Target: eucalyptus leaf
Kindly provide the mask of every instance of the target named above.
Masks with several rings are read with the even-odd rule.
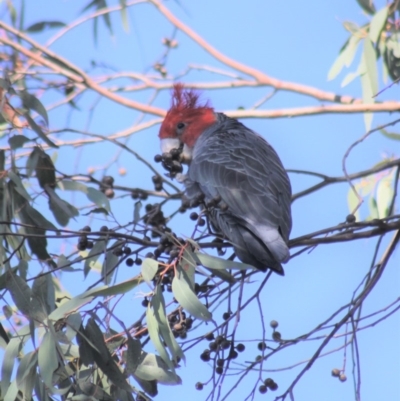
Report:
[[[14,302],[17,307],[25,316],[29,316],[30,310],[31,295],[31,290],[26,281],[17,275],[7,271],[6,284],[7,288]]]
[[[42,31],[48,28],[55,28],[62,27],[66,26],[66,24],[60,21],[43,21],[32,24],[27,29],[26,27],[26,32],[33,33],[41,32]]]
[[[65,190],[79,191],[85,194],[90,201],[91,201],[101,208],[105,208],[109,213],[111,209],[109,200],[105,194],[95,188],[89,187],[79,182],[67,180],[63,180],[58,183],[59,188]]]
[[[99,290],[106,288],[104,287],[94,289],[90,290],[78,295],[70,300],[64,302],[49,315],[49,320],[56,321],[62,319],[67,315],[74,311],[78,310],[82,306],[91,302],[96,295],[96,291],[101,291]]]
[[[110,287],[106,286],[102,288],[98,289],[94,289],[92,293],[93,296],[105,296],[103,297],[110,296],[119,294],[123,294],[131,290],[139,285],[142,281],[143,280],[139,277],[134,277],[136,278],[133,278]]]
[[[9,145],[10,145],[11,149],[15,149],[22,148],[25,143],[30,141],[32,140],[23,135],[15,135],[11,137],[10,137],[8,141]]]
[[[88,337],[96,346],[98,350],[93,353],[94,359],[96,363],[112,383],[118,387],[127,391],[131,391],[132,390],[119,368],[116,364],[109,351],[104,341],[104,336],[94,319],[95,318],[89,318],[86,328],[86,333]]]
[[[155,354],[143,352],[140,362],[135,372],[135,376],[139,377],[140,379],[148,381],[155,380],[159,383],[164,384],[170,385],[174,385],[181,384],[182,382],[181,378],[174,372],[168,369],[168,367],[163,360],[163,359],[156,355]]]
[[[338,56],[331,67],[328,73],[328,81],[332,80],[337,77],[342,70],[344,66],[349,67],[353,60],[360,42],[360,38],[359,35],[352,35],[345,44],[341,50]]]
[[[105,252],[107,247],[107,241],[103,239],[102,239],[95,241],[93,248],[91,249],[87,258],[85,261],[84,268],[84,273],[85,277],[86,277],[90,270],[95,267],[95,265],[97,261],[100,256],[104,255]]]
[[[34,385],[34,381],[36,377],[36,369],[38,362],[38,354],[35,350],[24,355],[21,360],[18,367],[16,377],[16,383],[18,388],[22,393],[25,399],[30,399],[31,397]]]
[[[31,201],[31,197],[30,196],[26,190],[23,184],[21,179],[16,173],[11,170],[10,169],[7,173],[8,177],[12,180],[15,185],[14,189],[23,197],[28,201]]]
[[[366,73],[370,81],[371,90],[373,95],[376,95],[378,91],[378,74],[377,65],[376,52],[374,47],[370,39],[367,36],[364,40],[363,58],[365,59]],[[364,97],[364,103],[374,103],[374,98],[373,100],[372,95],[370,99]]]
[[[190,283],[187,278],[187,276],[183,273],[182,269],[178,268],[177,273],[174,278],[172,282],[172,290],[175,297],[182,307],[195,317],[204,321],[209,321],[212,319],[212,315],[205,306],[199,300],[196,295],[190,287]]]
[[[47,187],[46,190],[49,196],[49,207],[57,221],[62,227],[68,225],[70,218],[73,218],[79,215],[79,211],[73,206],[59,197],[57,193],[51,188]]]
[[[46,385],[51,388],[53,388],[53,375],[58,367],[58,359],[55,339],[50,331],[47,331],[44,336],[38,352],[38,364],[41,375],[41,377]]]
[[[46,134],[44,133],[42,129],[33,119],[28,113],[25,113],[24,116],[30,126],[34,131],[45,143],[51,147],[56,148],[58,148],[58,146],[48,138]]]
[[[49,121],[47,112],[45,108],[41,102],[35,96],[31,94],[26,91],[20,91],[17,95],[21,98],[23,105],[23,107],[27,109],[36,111],[44,120],[45,121],[47,126],[49,125]]]
[[[28,324],[19,329],[15,336],[11,338],[6,348],[2,358],[1,375],[1,394],[7,394],[8,389],[10,385],[11,377],[16,359],[20,351],[23,347],[26,342],[30,337],[30,328]]]
[[[26,167],[26,172],[29,178],[31,176],[36,169],[37,164],[42,151],[41,150],[39,147],[35,147],[30,154],[27,160]]]
[[[32,295],[30,305],[29,304],[30,315],[34,320],[42,322],[45,320],[50,312],[50,306],[48,303],[48,291],[50,290],[48,286],[47,275],[45,276],[40,276],[35,279],[32,288]],[[53,310],[55,305],[52,305]],[[53,297],[54,295],[54,288],[53,290]]]
[[[372,0],[357,0],[357,2],[361,7],[363,10],[369,14],[374,14],[375,12],[375,7]]]
[[[173,365],[167,352],[165,348],[160,339],[159,332],[159,325],[154,313],[154,311],[149,303],[149,305],[146,311],[146,317],[148,332],[151,340],[156,349],[162,358],[169,368],[173,369]]]
[[[145,258],[142,263],[141,270],[142,276],[145,281],[150,284],[158,270],[158,263],[156,260],[149,258]]]
[[[138,366],[141,361],[142,347],[140,341],[136,339],[134,339],[130,336],[128,336],[127,345],[128,346],[126,354],[126,370],[128,374],[133,374],[136,370]]]
[[[158,325],[158,331],[161,338],[167,346],[172,356],[172,358],[177,364],[180,359],[185,360],[185,356],[181,348],[177,342],[174,336],[169,323],[166,316],[166,311],[164,298],[162,293],[161,286],[157,285],[155,293],[151,301],[151,306],[153,307],[154,315],[157,321]]]
[[[370,214],[369,219],[370,220],[379,218],[379,214],[377,204],[375,197],[371,195],[368,202]]]
[[[373,90],[371,86],[371,81],[367,72],[361,76],[361,82],[363,97],[363,101],[366,105],[367,104],[373,103],[373,94],[374,96]],[[368,132],[371,128],[373,116],[373,113],[369,112],[365,112],[364,114],[364,118],[365,128]]]
[[[359,204],[359,200],[353,189],[350,187],[348,192],[347,199],[349,211],[350,213],[354,213],[354,210],[357,208]],[[358,208],[357,211],[355,213],[356,221],[360,221],[360,213]]]
[[[238,262],[227,260],[217,257],[198,252],[196,252],[196,256],[199,260],[202,266],[206,267],[210,269],[219,270],[233,269],[234,270],[242,270],[255,269],[253,266]]]
[[[68,316],[66,320],[66,329],[65,334],[66,338],[70,341],[75,337],[82,323],[82,318],[80,314],[81,313],[73,313],[69,315]]]
[[[133,221],[135,225],[136,224],[140,221],[140,211],[142,207],[142,202],[140,201],[136,201],[134,207],[134,217]]]
[[[384,129],[381,129],[380,132],[386,137],[393,140],[399,141],[400,139],[400,134],[396,133],[389,132]]]
[[[388,6],[384,6],[384,7],[374,14],[373,18],[371,19],[369,31],[369,37],[373,43],[376,43],[378,40],[382,31],[385,27],[388,16],[388,12],[389,8]]]
[[[377,187],[376,202],[377,203],[378,215],[380,219],[388,217],[390,211],[389,209],[393,199],[394,194],[394,190],[392,186],[392,176],[387,176],[389,177],[382,178],[379,183]]]

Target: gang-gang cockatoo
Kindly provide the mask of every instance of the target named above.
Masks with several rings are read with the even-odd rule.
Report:
[[[276,152],[265,139],[238,121],[214,110],[208,103],[200,105],[198,93],[192,90],[186,90],[182,84],[175,84],[172,96],[172,104],[161,126],[159,134],[162,151],[166,153],[183,145],[182,157],[189,166],[186,174],[179,177],[186,187],[185,196],[192,201],[202,197],[205,204],[214,202],[214,206],[208,209],[210,221],[214,229],[231,243],[238,258],[243,262],[265,271],[269,268],[281,275],[285,274],[281,264],[289,260],[288,240],[292,225],[291,212],[291,188],[288,176]]]

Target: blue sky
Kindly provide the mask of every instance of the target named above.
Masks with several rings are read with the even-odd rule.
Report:
[[[361,89],[358,79],[345,88],[339,87],[345,72],[338,79],[328,82],[327,73],[348,35],[341,25],[344,20],[351,20],[361,25],[368,21],[356,1],[322,1],[218,0],[164,2],[174,13],[212,45],[230,57],[280,79],[317,87],[323,90],[360,97]],[[263,290],[262,301],[266,326],[271,319],[278,320],[282,338],[294,338],[308,331],[350,299],[354,290],[368,270],[377,239],[365,239],[356,242],[321,246],[290,261],[285,267],[286,277],[274,276]],[[111,14],[114,32],[112,39],[100,20],[97,46],[93,39],[92,22],[86,23],[73,30],[52,45],[51,49],[94,75],[103,75],[110,71],[104,68],[91,69],[92,59],[118,71],[149,72],[164,50],[160,39],[171,36],[173,29],[148,3],[129,8],[129,33],[123,30],[119,12]],[[244,123],[264,136],[275,148],[287,169],[310,170],[333,176],[342,176],[342,158],[349,146],[365,133],[363,115],[324,115],[315,117],[266,120],[247,119]],[[360,332],[358,338],[361,356],[362,400],[395,399],[400,395],[400,345],[398,339],[400,326],[398,314],[376,326]],[[86,173],[88,168],[109,165],[108,173],[115,176],[118,184],[135,187],[147,186],[151,173],[130,155],[108,144],[76,148],[68,147],[57,152],[57,168],[66,173]],[[98,96],[92,93],[81,100],[81,110],[68,113],[63,107],[50,112],[50,127],[54,130],[67,126],[109,136],[130,126],[138,119],[138,113],[102,99],[92,114],[89,109],[98,101]],[[347,204],[348,184],[337,184],[293,203],[294,224],[292,238],[343,222],[349,212]],[[296,400],[354,400],[351,357],[348,349],[347,382],[341,383],[330,375],[330,369],[343,366],[343,351],[332,353],[317,361],[296,387],[294,393]],[[211,370],[198,357],[204,347],[188,352],[187,365],[179,370],[184,385],[175,387],[160,387],[159,399],[181,399],[204,400],[209,387],[200,392],[194,390],[194,383],[208,379]],[[351,173],[370,168],[387,156],[398,156],[400,152],[399,142],[386,139],[379,133],[375,133],[353,151],[348,160],[348,169]],[[73,21],[87,2],[37,0],[26,2],[26,26],[44,20]],[[280,372],[275,371],[307,359],[319,345],[316,340],[289,349],[268,360],[265,366],[279,386],[278,392],[287,388],[302,366]],[[225,68],[179,31],[176,36],[179,46],[169,54],[168,73],[176,76],[186,70],[188,64]],[[366,301],[362,312],[366,315],[384,307],[398,297],[399,279],[399,254],[397,249],[380,282]],[[219,111],[251,106],[270,92],[269,88],[248,88],[233,90],[204,90],[203,96]],[[132,136],[126,144],[150,160],[159,150],[157,126]],[[262,107],[273,109],[318,105],[315,99],[288,93],[279,93]],[[244,340],[261,336],[258,311],[255,306],[242,315],[238,334]],[[131,218],[133,205],[129,198],[112,201],[113,211],[121,223]],[[94,273],[78,287],[75,278],[64,276],[67,288],[75,295],[99,278]],[[183,82],[225,80],[213,73],[195,71],[182,78]],[[290,174],[294,194],[317,181],[313,178]],[[232,400],[243,400],[248,394],[256,376],[252,376],[235,390]],[[187,215],[178,217],[176,224],[177,234],[188,235],[194,228]],[[246,343],[247,350],[239,362],[251,360],[258,354],[256,343]],[[128,306],[137,298],[137,294],[127,294],[123,317],[127,321],[134,320]],[[169,106],[169,92],[165,91],[156,98],[154,105],[165,108]],[[125,95],[144,102],[152,97],[151,90]],[[394,86],[382,95],[380,99],[398,99],[398,87]],[[56,31],[47,31],[32,37],[44,44]],[[390,121],[390,115],[374,115],[373,126]],[[119,273],[117,281],[132,276],[138,272],[127,268]],[[41,98],[47,107],[58,98],[54,93]],[[340,347],[344,340],[340,337],[329,345],[325,351]],[[261,395],[256,392],[255,400],[274,399],[274,394]],[[65,193],[65,200],[82,202],[81,198]],[[97,229],[104,223],[101,218],[90,222]],[[78,229],[87,223],[86,217],[80,217],[77,223]],[[65,133],[61,138],[65,140],[81,137]],[[117,175],[121,166],[128,171],[124,177]],[[367,217],[368,210],[364,205],[361,210],[362,219]],[[257,283],[248,285],[247,294],[255,290]],[[388,244],[391,234],[384,238],[382,249]],[[122,85],[129,82],[125,79],[113,82]],[[263,278],[259,275],[254,278],[259,282]],[[382,0],[376,8],[386,4]],[[356,61],[350,70],[356,69]]]

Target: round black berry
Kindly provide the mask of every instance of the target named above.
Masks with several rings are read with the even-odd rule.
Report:
[[[198,381],[195,385],[196,390],[200,390],[199,391],[203,389],[203,383],[199,382]]]
[[[243,352],[245,349],[245,345],[241,343],[239,343],[238,345],[237,343],[236,350],[239,352]]]
[[[265,385],[261,385],[260,387],[259,385],[259,391],[261,394],[265,394],[267,391],[267,387]]]

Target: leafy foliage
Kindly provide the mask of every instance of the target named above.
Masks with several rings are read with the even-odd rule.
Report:
[[[213,233],[207,218],[207,205],[202,205],[200,216],[195,212],[193,232],[183,234],[174,222],[190,208],[174,178],[184,171],[179,156],[157,155],[155,159],[166,170],[161,174],[155,165],[119,139],[158,124],[165,110],[121,96],[119,92],[144,88],[169,89],[168,54],[179,46],[175,37],[163,39],[165,50],[147,74],[115,74],[108,65],[94,61],[89,73],[32,39],[30,35],[56,30],[58,36],[66,34],[74,25],[58,21],[39,21],[25,28],[23,14],[7,1],[10,25],[0,22],[4,32],[3,44],[7,52],[0,81],[1,133],[4,145],[0,151],[0,287],[7,304],[3,309],[4,318],[0,324],[0,344],[4,350],[1,366],[1,395],[4,400],[31,399],[46,401],[54,399],[147,400],[161,392],[160,385],[182,385],[179,374],[191,348],[202,347],[201,360],[209,364],[211,391],[217,399],[235,360],[246,348],[236,337],[241,315],[251,303],[260,305],[259,294],[270,279],[270,273],[262,277],[256,290],[244,295],[258,272],[251,266],[233,260],[230,243]],[[258,372],[252,393],[278,390],[278,385],[270,378],[261,381],[264,362],[287,348],[312,339],[315,333],[323,331],[323,342],[299,375],[299,379],[321,355],[322,349],[344,328],[351,324],[354,335],[346,345],[355,345],[363,303],[380,278],[398,240],[399,216],[395,214],[400,161],[391,156],[367,170],[341,177],[330,177],[311,172],[301,172],[319,177],[320,182],[294,195],[293,201],[337,182],[350,183],[347,199],[350,213],[346,222],[291,240],[290,247],[302,247],[293,257],[317,245],[385,235],[392,231],[396,233],[380,261],[374,260],[365,280],[355,289],[352,301],[315,329],[297,338],[283,340],[276,321],[271,322],[271,334],[267,334],[262,319],[262,340],[257,344],[260,354],[236,368],[243,377]],[[370,19],[362,26],[346,21],[343,25],[350,35],[328,73],[328,79],[333,80],[359,56],[358,67],[343,78],[342,88],[359,78],[363,95],[355,104],[374,105],[380,89],[380,69],[396,83],[400,77],[400,54],[399,9],[394,1],[377,10],[371,1],[357,0]],[[51,121],[51,110],[60,104],[69,112],[80,110],[82,96],[88,91],[146,114],[132,129],[108,136],[69,128],[56,130],[60,122]],[[88,146],[97,143],[112,144],[139,161],[153,176],[141,188],[123,185],[107,173],[108,165],[83,173],[63,172],[57,157],[64,157],[67,146]],[[120,0],[116,6],[104,0],[92,0],[83,7],[79,23],[93,22],[95,42],[98,38],[99,19],[103,22],[109,35],[114,35],[112,11],[120,11],[124,28],[128,30],[128,10],[137,3]],[[367,135],[379,131],[383,137],[398,142],[400,134],[388,130],[396,121],[372,130],[372,112],[364,108]],[[94,279],[87,290],[77,295],[68,293],[61,281],[69,274],[76,281]],[[121,198],[129,207],[123,222],[116,217]],[[102,85],[121,77],[128,78],[124,88]],[[131,315],[128,324],[122,321],[119,310],[120,302]],[[257,86],[264,81],[257,76],[248,86]],[[127,278],[123,276],[133,266],[141,266]],[[339,370],[333,376],[345,381],[344,371]],[[55,92],[59,103],[51,105],[49,99]],[[281,396],[288,397],[298,379]],[[247,84],[241,77],[230,86]],[[95,76],[98,67],[109,74]],[[208,384],[199,382],[195,387],[200,390]],[[163,4],[151,0],[159,11]],[[237,387],[235,383],[225,397]],[[120,166],[120,177],[126,174]]]

